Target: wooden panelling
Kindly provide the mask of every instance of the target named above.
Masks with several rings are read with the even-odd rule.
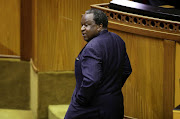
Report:
[[[124,32],[111,29],[109,29],[109,30],[118,34],[125,41],[127,50],[130,60],[132,67],[133,72],[132,73],[125,84],[123,88],[124,99],[125,111],[125,115],[131,116],[140,119],[163,119],[163,81],[164,77],[163,73],[164,67],[164,49],[163,40],[159,39],[152,38]]]
[[[37,14],[36,22],[37,26],[36,27],[37,33],[35,37],[37,37],[37,41],[32,41],[34,42],[33,46],[34,46],[33,56],[33,60],[35,65],[39,70],[40,71],[47,71],[74,70],[74,61],[80,51],[85,44],[81,35],[80,29],[81,27],[80,23],[81,19],[81,15],[86,11],[84,10],[90,9],[90,5],[92,4],[108,2],[111,0],[55,0],[38,0],[36,4],[37,8],[36,14]]]
[[[163,45],[164,43],[164,67],[163,74],[164,72],[163,85],[163,119],[171,119],[173,118],[173,114],[172,111],[174,108],[174,98],[175,100],[174,95],[175,95],[174,91],[175,93],[174,87],[175,89],[175,42],[173,41],[168,40],[164,40]]]
[[[175,67],[175,107],[179,105],[180,105],[180,51],[179,53],[180,49],[180,43],[176,43],[176,52]]]
[[[136,117],[140,119],[172,119],[172,111],[174,107],[174,91],[175,85],[174,87],[175,77],[175,50],[179,51],[175,49],[175,41],[164,40],[150,37],[147,37],[135,34],[128,33],[120,31],[113,29],[109,29],[109,30],[118,34],[123,38],[126,43],[127,51],[129,55],[132,66],[133,71],[130,77],[127,81],[123,89],[124,96],[125,102],[125,114],[131,116]],[[131,107],[131,109],[128,108]]]
[[[0,54],[9,55],[20,55],[20,0],[0,0],[0,24],[1,22],[0,29]]]
[[[116,29],[108,29],[111,31],[116,33],[123,38],[126,43],[127,50],[131,63],[133,71],[130,77],[127,81],[123,89],[124,96],[125,114],[129,116],[136,117],[139,119],[172,119],[172,111],[174,107],[174,103],[175,97],[174,99],[175,77],[175,50],[178,51],[175,47],[175,41],[166,40],[155,38],[142,36],[140,35],[119,31]],[[128,108],[131,107],[131,109]]]

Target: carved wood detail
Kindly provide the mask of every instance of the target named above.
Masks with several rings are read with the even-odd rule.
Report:
[[[91,5],[92,8],[95,8],[100,9],[105,12],[108,18],[109,22],[109,23],[113,23],[111,22],[121,25],[126,25],[130,27],[133,27],[133,31],[134,29],[138,29],[147,30],[148,32],[152,32],[154,35],[154,31],[156,31],[157,34],[161,33],[161,35],[168,35],[168,37],[164,36],[164,38],[166,38],[170,40],[180,41],[180,22],[168,20],[156,18],[140,15],[129,13],[121,11],[119,11],[108,8],[108,4],[110,3],[103,3],[105,4],[101,4]],[[140,34],[143,35],[148,35],[146,34]],[[159,36],[158,34],[156,37]],[[161,38],[163,37],[158,37]]]

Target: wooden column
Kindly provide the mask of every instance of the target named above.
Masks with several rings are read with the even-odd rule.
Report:
[[[20,26],[21,24],[20,31],[20,52],[21,60],[24,60],[29,61],[32,56],[32,44],[33,38],[32,40],[33,32],[33,19],[32,8],[33,0],[21,0],[21,17],[20,22],[21,20],[20,24],[21,22]]]

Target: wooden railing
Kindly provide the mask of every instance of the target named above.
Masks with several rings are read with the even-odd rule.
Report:
[[[101,4],[91,5],[92,8],[97,8],[104,11],[108,17],[109,23],[109,28],[114,28],[119,27],[118,29],[132,33],[147,36],[158,38],[174,40],[175,41],[180,42],[180,22],[167,20],[161,19],[145,16],[129,13],[121,11],[119,11],[111,9],[108,8],[109,3],[103,3],[105,4]],[[142,32],[137,32],[140,31]]]

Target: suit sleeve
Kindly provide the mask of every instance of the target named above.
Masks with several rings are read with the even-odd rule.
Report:
[[[82,67],[83,80],[81,84],[80,90],[77,92],[76,97],[76,102],[80,105],[86,106],[88,105],[90,101],[93,97],[94,92],[95,92],[98,85],[102,76],[102,60],[98,52],[98,51],[93,48],[87,48],[85,49],[84,50],[84,54],[82,58],[81,69]]]

